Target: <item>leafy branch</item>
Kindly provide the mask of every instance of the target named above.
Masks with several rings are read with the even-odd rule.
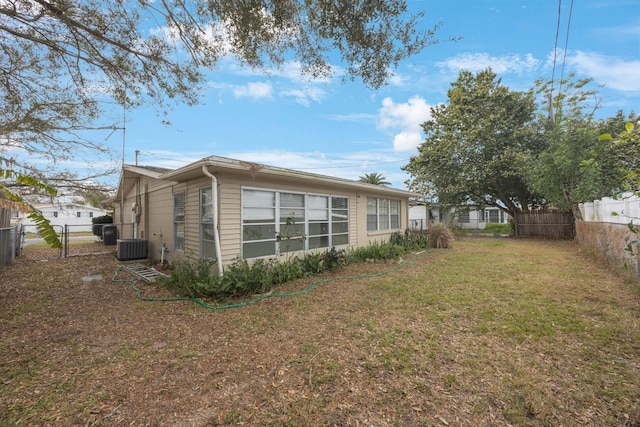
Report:
[[[24,201],[20,195],[11,191],[6,184],[8,179],[18,184],[41,190],[50,196],[54,197],[58,194],[56,189],[39,181],[33,177],[27,176],[10,169],[0,169],[0,177],[4,178],[0,186],[0,190],[2,194],[0,198],[0,209],[15,211],[26,213],[28,218],[34,222],[38,231],[44,240],[53,248],[61,248],[62,244],[56,232],[48,220],[43,216],[42,212],[37,209],[32,205]]]

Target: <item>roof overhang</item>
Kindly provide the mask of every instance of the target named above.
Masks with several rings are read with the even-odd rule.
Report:
[[[160,179],[160,176],[170,170],[168,169],[154,168],[150,168],[142,166],[124,164],[114,199],[116,202],[120,201],[123,193],[128,194],[133,188],[136,183],[136,178],[143,176],[149,177],[155,179]]]
[[[216,156],[210,156],[175,170],[161,174],[158,178],[163,180],[183,182],[204,176],[203,166],[213,174],[227,171],[246,175],[252,179],[259,177],[287,178],[304,182],[323,183],[342,186],[349,189],[383,195],[406,198],[422,197],[418,193],[340,178],[298,171],[282,168]]]

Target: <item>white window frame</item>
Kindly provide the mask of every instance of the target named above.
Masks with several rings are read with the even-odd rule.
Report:
[[[349,244],[349,212],[350,198],[346,196],[249,187],[242,187],[241,204],[241,213],[242,229],[241,234],[242,254],[243,259],[250,259],[276,256],[291,251],[304,251],[328,248]],[[273,207],[261,207],[248,202],[244,192],[255,191],[272,193],[274,196]],[[248,217],[245,210],[250,209],[273,209],[273,220],[269,219],[261,222],[246,222]],[[273,250],[263,254],[256,256],[246,256],[247,246],[252,244],[265,246],[273,243]],[[287,194],[302,196],[302,206],[283,206],[283,196]],[[281,238],[279,242],[277,236],[286,236],[287,226],[286,221],[291,212],[295,212],[296,221],[289,234],[291,237],[286,242]],[[266,233],[263,237],[249,240],[245,238],[251,226],[264,228],[259,232]],[[313,201],[321,201],[324,197],[326,201],[324,208]],[[300,231],[304,237],[295,237]]]
[[[213,222],[213,206],[211,205],[212,193],[212,187],[204,187],[199,189],[199,217],[200,239],[200,257],[203,258],[215,259],[215,247],[214,232],[213,228],[215,225]],[[207,234],[210,234],[211,238],[207,238]],[[211,209],[210,213],[207,212],[209,207]],[[207,198],[206,193],[210,193]],[[207,233],[207,229],[209,229],[209,233]]]
[[[185,246],[185,231],[186,226],[185,217],[185,205],[186,197],[185,192],[181,192],[173,194],[173,249],[178,252],[184,252]],[[182,201],[180,207],[177,199],[181,197]],[[181,236],[178,229],[181,226],[182,228]],[[181,216],[179,216],[180,210],[181,208]]]
[[[401,225],[401,202],[397,199],[391,199],[371,197],[367,197],[367,231],[386,231],[399,230]]]

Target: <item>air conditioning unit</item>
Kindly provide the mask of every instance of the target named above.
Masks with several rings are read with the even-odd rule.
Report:
[[[141,239],[117,239],[117,259],[120,261],[134,260],[145,259],[148,257],[148,241]]]

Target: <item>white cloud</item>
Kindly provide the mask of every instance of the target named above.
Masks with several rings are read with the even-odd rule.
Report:
[[[281,96],[294,98],[295,102],[304,106],[308,107],[312,101],[315,102],[319,102],[326,97],[326,92],[322,89],[318,87],[311,86],[300,89],[293,89],[287,90],[280,92]]]
[[[421,124],[430,118],[430,107],[423,98],[417,96],[413,96],[405,103],[395,103],[392,98],[388,97],[382,101],[382,107],[379,111],[377,127],[380,129],[396,132],[393,142],[394,151],[398,152],[415,150],[419,146],[422,141],[421,128]]]
[[[378,127],[384,129],[399,127],[407,128],[408,127],[419,127],[419,125],[430,117],[430,107],[422,97],[416,95],[411,97],[406,103],[395,103],[391,97],[384,98],[382,102],[382,107],[379,111],[379,118]]]
[[[422,143],[422,136],[420,132],[401,132],[394,136],[393,144],[394,150],[397,152],[402,151],[412,151]]]
[[[606,85],[606,87],[622,91],[640,91],[640,60],[636,60],[626,61],[617,57],[606,56],[598,53],[577,51],[567,56],[567,64],[571,67],[575,68],[579,74],[593,78],[597,83]]]
[[[534,71],[538,66],[540,61],[534,58],[532,54],[520,55],[516,54],[499,56],[491,56],[486,53],[464,53],[440,62],[436,62],[436,66],[442,70],[457,72],[461,70],[465,70],[473,72],[477,72],[490,67],[496,74],[513,73],[522,73]]]
[[[251,82],[247,84],[242,86],[236,86],[233,91],[233,92],[236,97],[247,97],[255,99],[267,98],[271,98],[273,93],[273,89],[272,85],[268,83],[258,82]]]
[[[376,117],[374,114],[364,113],[352,113],[350,114],[338,114],[324,115],[327,119],[340,122],[352,122],[356,123],[361,122],[370,122],[375,121]]]

